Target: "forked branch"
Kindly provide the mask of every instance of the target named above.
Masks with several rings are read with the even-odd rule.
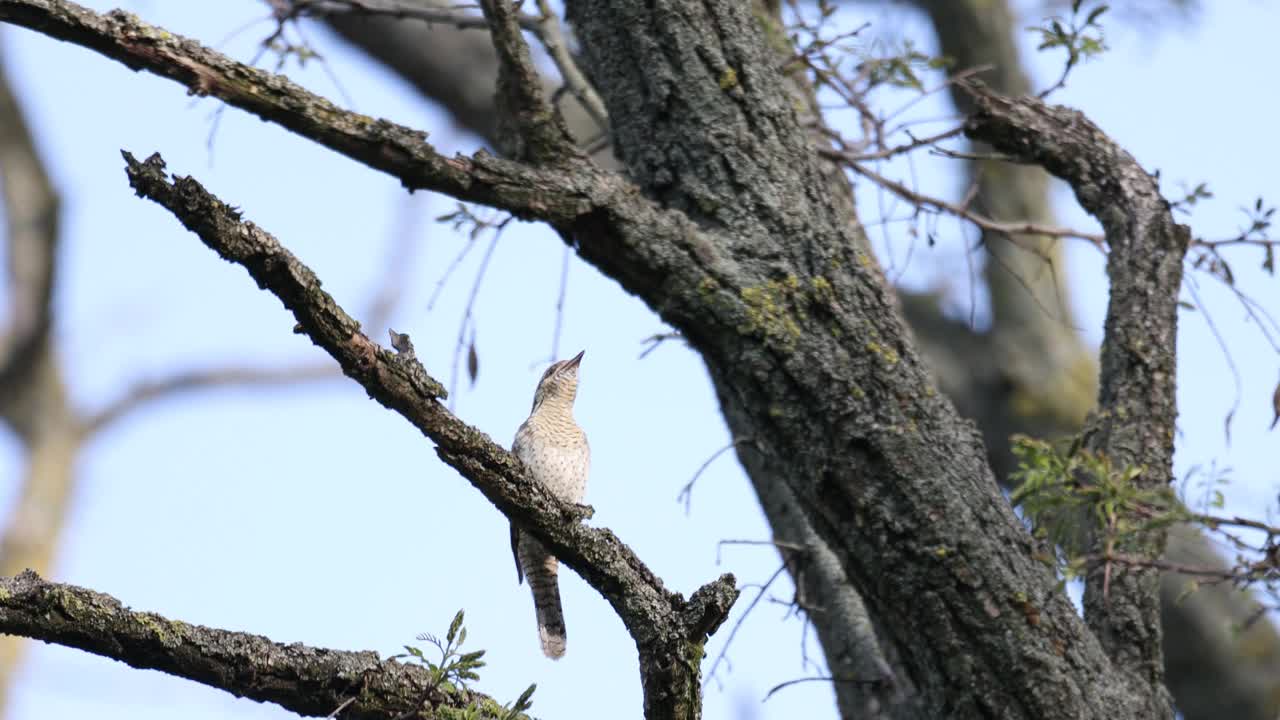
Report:
[[[345,374],[360,383],[373,399],[401,415],[435,443],[440,457],[464,476],[512,521],[541,539],[555,554],[609,601],[638,645],[646,690],[654,688],[658,696],[646,699],[647,718],[698,717],[697,686],[703,640],[722,623],[737,595],[733,575],[725,575],[701,588],[688,600],[666,589],[660,579],[610,531],[584,526],[582,509],[561,502],[539,485],[526,480],[520,462],[486,435],[458,419],[440,401],[447,392],[412,355],[394,353],[371,340],[322,287],[318,278],[271,235],[240,217],[239,213],[187,176],[169,180],[158,154],[141,163],[125,152],[128,177],[136,192],[166,208],[224,259],[242,265],[260,286],[276,295],[299,321],[294,331],[306,334],[337,361]],[[693,693],[671,692],[690,685]]]

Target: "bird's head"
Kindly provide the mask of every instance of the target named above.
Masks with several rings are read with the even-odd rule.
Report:
[[[576,396],[578,381],[578,369],[585,352],[583,351],[569,359],[555,362],[546,369],[536,389],[532,408],[535,412],[545,401],[552,400],[558,403],[563,403],[571,406]]]

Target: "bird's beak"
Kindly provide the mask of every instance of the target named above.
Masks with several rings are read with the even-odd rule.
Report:
[[[584,351],[580,352],[572,358],[566,362],[564,367],[565,369],[574,368],[578,367],[585,353],[585,349]]]

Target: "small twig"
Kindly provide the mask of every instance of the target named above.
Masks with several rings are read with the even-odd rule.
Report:
[[[724,545],[737,545],[770,546],[783,550],[795,552],[802,552],[806,550],[804,546],[793,543],[775,540],[722,539],[717,544],[717,549],[716,562],[718,566],[721,562],[721,550]]]
[[[845,163],[850,169],[904,199],[922,208],[929,208],[965,219],[984,230],[1012,237],[1024,235],[1037,235],[1051,237],[1076,238],[1088,241],[1101,250],[1105,250],[1105,239],[1102,234],[1085,232],[1075,229],[1028,222],[1002,222],[974,212],[963,206],[914,191],[903,184],[885,177],[856,161],[850,156],[837,150],[819,149],[820,154]]]
[[[602,100],[579,67],[569,50],[562,31],[559,18],[550,6],[548,0],[536,0],[539,11],[536,35],[557,68],[569,91],[573,95],[602,130],[607,130],[609,126],[608,113]]]
[[[786,570],[786,565],[782,564],[759,589],[757,594],[748,605],[736,621],[719,653],[707,671],[703,681],[704,690],[709,682],[715,677],[716,671],[721,662],[726,660],[726,654],[733,640],[747,618],[765,595],[770,587]]]
[[[836,159],[852,162],[861,162],[886,159],[924,147],[933,145],[939,142],[961,134],[964,126],[958,126],[948,130],[934,135],[921,138],[916,138],[908,132],[911,142],[889,147],[876,152],[866,153],[843,154]]]
[[[690,514],[691,506],[691,495],[694,485],[700,476],[719,456],[743,443],[750,442],[754,442],[752,437],[736,439],[713,453],[697,470],[692,477],[689,482],[684,485],[677,497],[677,502],[684,501],[686,515]]]
[[[1233,403],[1224,420],[1224,434],[1227,444],[1230,445],[1232,420],[1242,401],[1242,380],[1229,346],[1220,332],[1217,325],[1199,297],[1194,279],[1189,278],[1184,284],[1195,306],[1199,311],[1221,351],[1231,373],[1234,391]]]
[[[325,718],[336,718],[339,714],[356,700],[354,696],[347,699]]]
[[[810,677],[800,678],[787,681],[774,686],[768,691],[762,700],[762,702],[769,700],[774,694],[783,689],[798,684],[809,682],[831,682],[836,679],[832,676],[814,676]]]
[[[555,362],[559,357],[559,347],[563,325],[563,321],[571,254],[571,248],[567,245],[563,248],[562,264],[558,297],[555,307],[555,317],[550,361]]]
[[[646,338],[641,342],[649,345],[639,354],[638,359],[643,359],[655,350],[664,342],[668,340],[679,339],[683,337],[681,333],[677,332],[669,332],[667,333],[657,333]]]
[[[466,30],[487,30],[489,26],[483,17],[463,12],[458,8],[434,8],[419,2],[409,2],[405,0],[268,0],[269,4],[276,9],[276,16],[284,20],[302,17],[314,17],[321,18],[335,15],[354,14],[418,20],[431,24],[447,25]],[[537,32],[537,18],[520,13],[517,21],[522,29]]]
[[[460,324],[454,351],[449,390],[449,405],[452,410],[456,399],[455,391],[457,386],[459,363],[465,343],[467,330],[471,328],[474,345],[474,331],[473,310],[488,266],[501,236],[499,231],[493,237],[479,265],[464,311],[463,319]]]

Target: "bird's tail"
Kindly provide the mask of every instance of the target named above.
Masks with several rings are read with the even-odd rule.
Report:
[[[567,636],[558,584],[558,561],[536,541],[526,535],[522,535],[520,540],[521,560],[532,592],[541,647],[546,656],[553,659],[560,659],[566,651]]]

